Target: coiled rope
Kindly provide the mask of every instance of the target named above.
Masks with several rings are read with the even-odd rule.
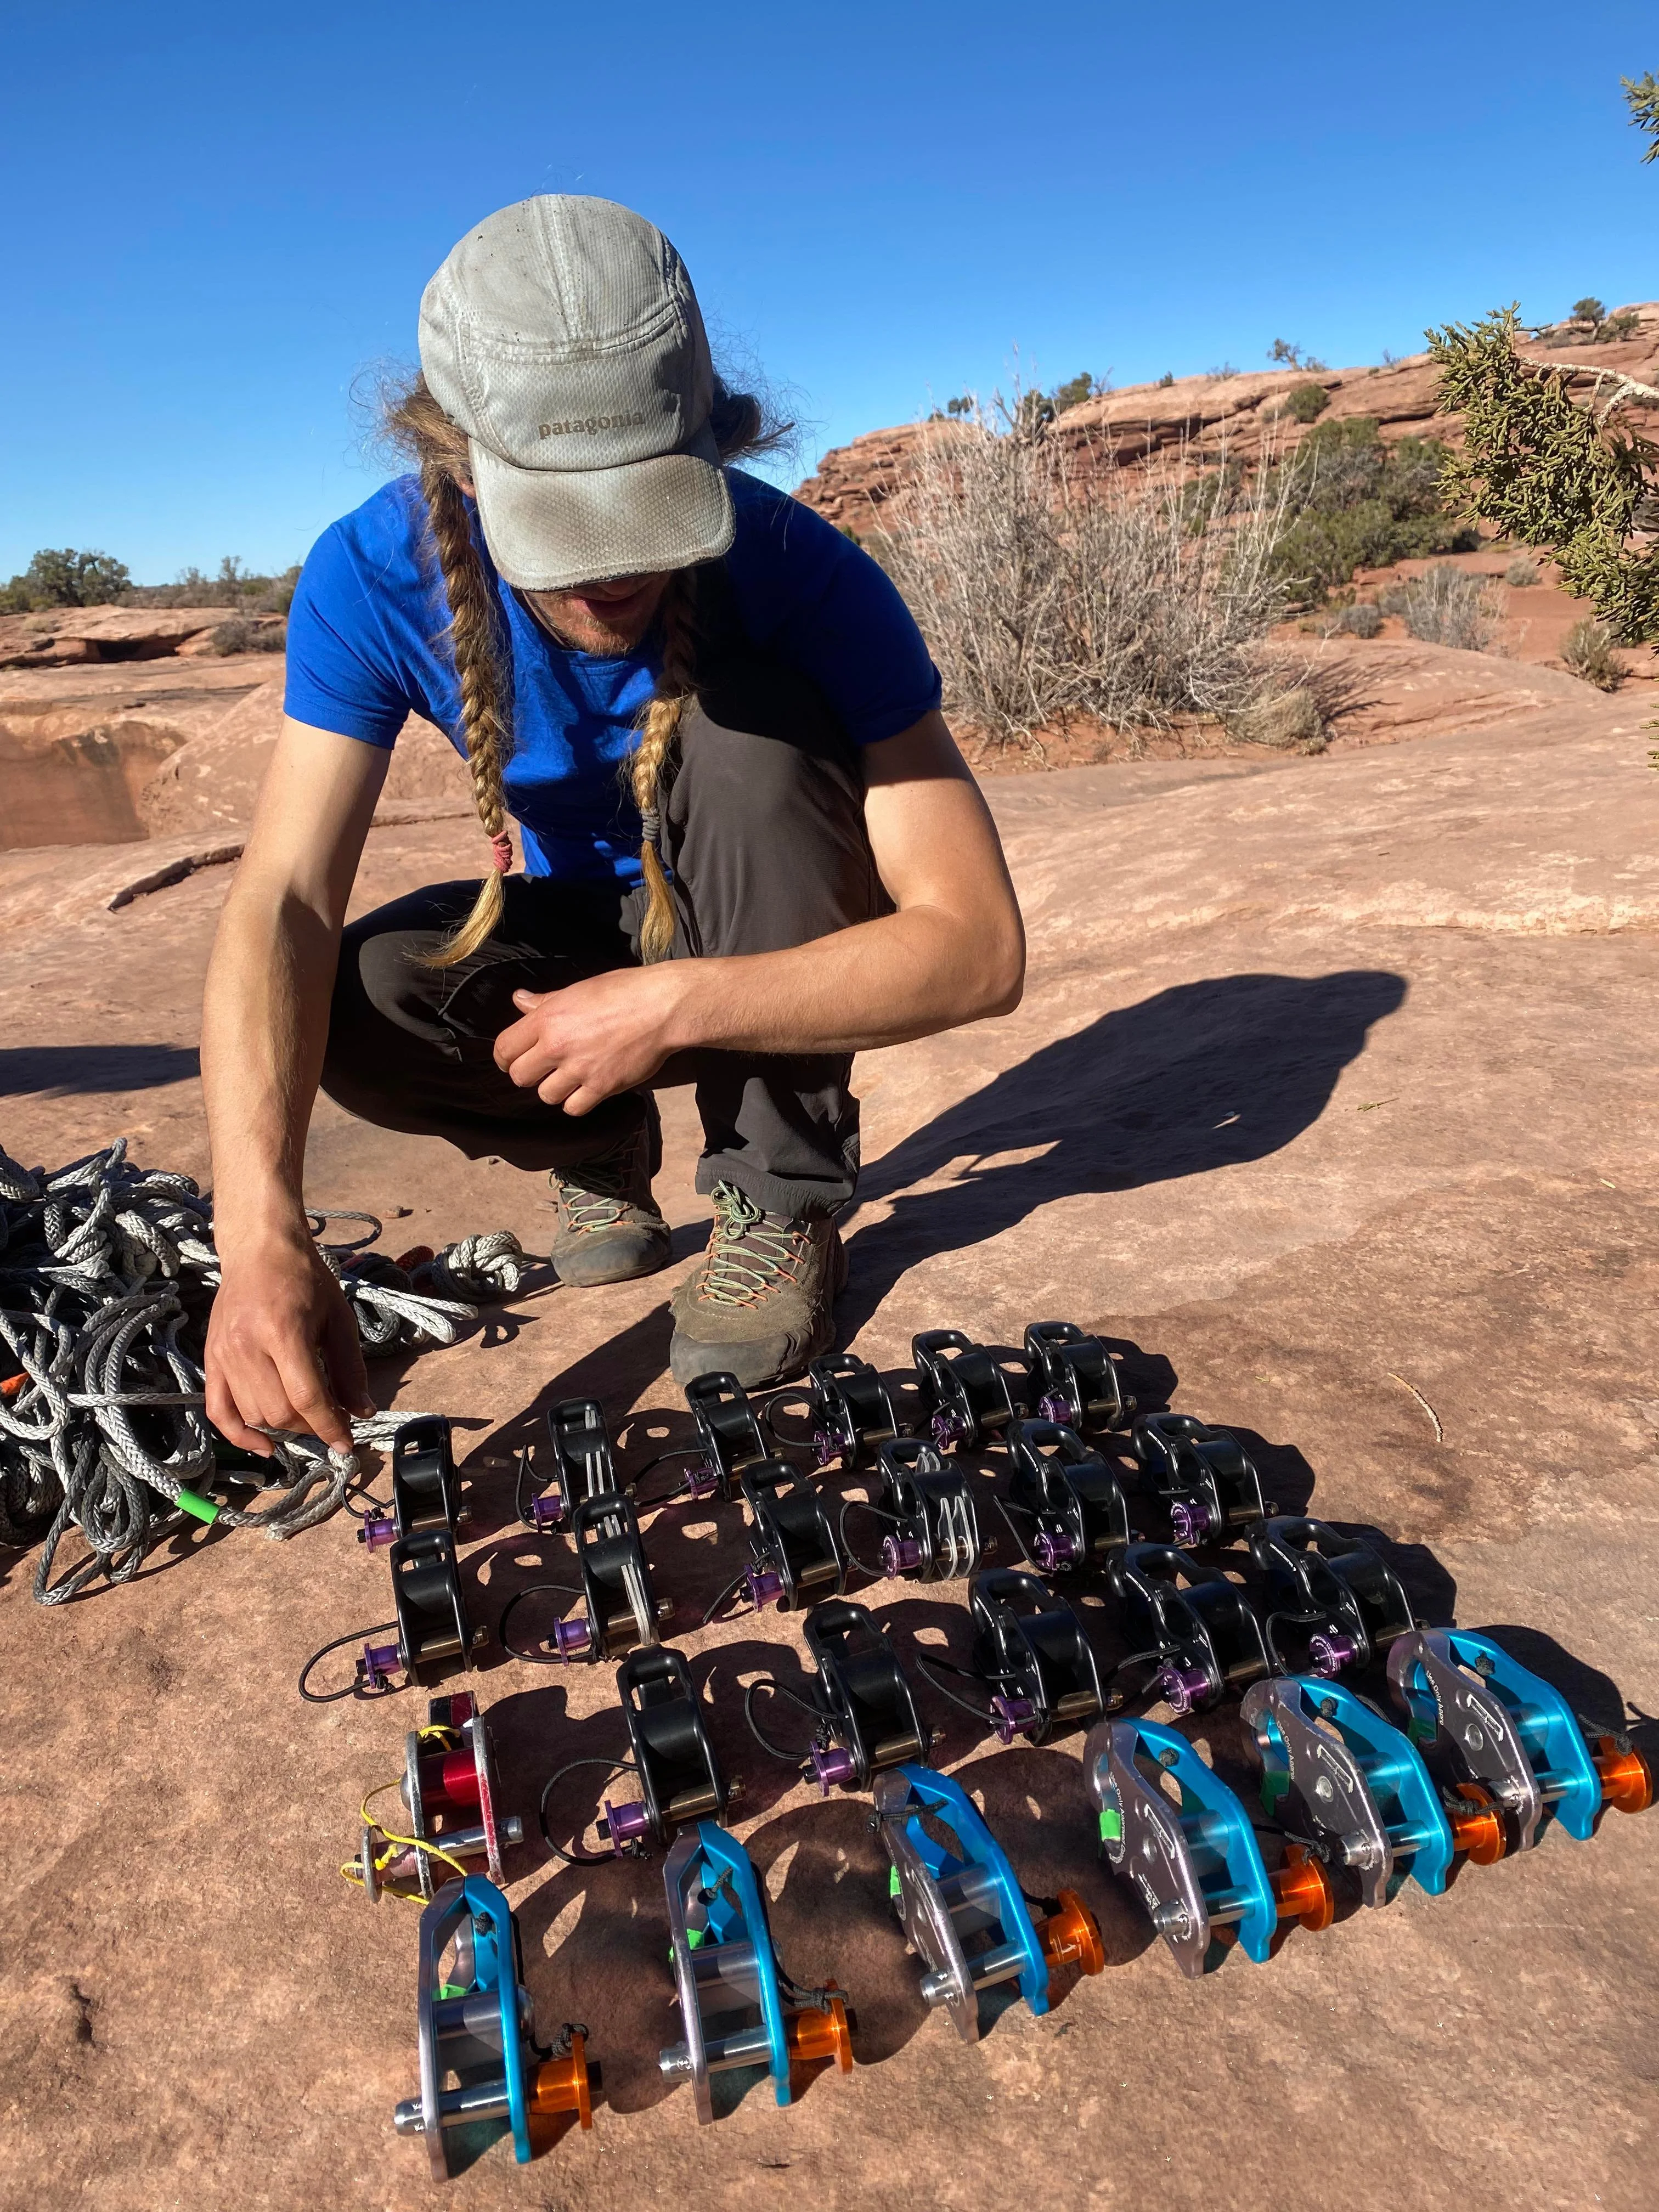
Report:
[[[269,1431],[276,1451],[269,1469],[232,1454],[235,1480],[275,1495],[269,1504],[238,1505],[206,1494],[206,1485],[225,1475],[207,1416],[200,1350],[219,1271],[209,1200],[190,1177],[134,1166],[123,1139],[55,1171],[26,1169],[0,1152],[0,1544],[21,1547],[44,1538],[33,1595],[49,1605],[76,1595],[98,1577],[114,1583],[132,1578],[155,1543],[197,1522],[287,1538],[333,1514],[359,1472],[356,1454],[330,1450],[315,1437]],[[520,1284],[526,1255],[509,1232],[466,1238],[408,1270],[365,1248],[381,1231],[373,1215],[313,1217],[323,1259],[340,1282],[367,1351],[453,1344],[477,1314],[477,1300],[511,1295]],[[352,1419],[354,1445],[383,1449],[410,1413]],[[341,1246],[319,1242],[324,1221],[342,1217],[368,1223],[368,1235]],[[71,1527],[78,1528],[89,1553],[53,1584],[58,1548]]]

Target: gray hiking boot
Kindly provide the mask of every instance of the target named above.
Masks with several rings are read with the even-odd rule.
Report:
[[[653,1100],[635,1129],[589,1161],[551,1171],[550,1181],[557,1204],[558,1224],[552,1243],[552,1257],[561,1282],[573,1286],[589,1287],[644,1277],[662,1269],[671,1257],[670,1231],[651,1193],[652,1178],[661,1159],[659,1124]]]
[[[846,1261],[836,1226],[829,1219],[798,1220],[763,1211],[735,1187],[720,1182],[714,1189],[714,1223],[706,1255],[671,1301],[675,1326],[671,1351],[671,1372],[682,1385],[707,1372],[730,1371],[750,1390],[792,1377],[834,1343],[833,1300],[846,1281]]]

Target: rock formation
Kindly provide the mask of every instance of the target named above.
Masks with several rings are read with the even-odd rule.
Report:
[[[1094,459],[1125,467],[1185,454],[1198,465],[1228,459],[1252,465],[1267,451],[1282,456],[1299,443],[1308,429],[1284,410],[1286,397],[1300,386],[1318,385],[1329,395],[1321,422],[1374,416],[1385,439],[1431,434],[1455,443],[1459,422],[1434,413],[1437,375],[1425,354],[1382,365],[1340,369],[1292,368],[1185,378],[1113,392],[1067,410],[1057,419],[1055,432]],[[957,426],[947,421],[872,430],[827,453],[795,495],[835,524],[861,537],[902,517],[902,495],[917,437],[952,434]],[[1610,343],[1530,343],[1525,350],[1538,360],[1583,369],[1582,388],[1589,393],[1591,371],[1617,369],[1651,383],[1659,369],[1659,302],[1626,309],[1638,319],[1631,336]]]

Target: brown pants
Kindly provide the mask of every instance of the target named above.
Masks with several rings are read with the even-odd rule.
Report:
[[[422,963],[471,907],[474,883],[443,883],[407,896],[349,926],[343,939],[323,1078],[324,1090],[347,1110],[378,1126],[444,1138],[473,1158],[494,1154],[529,1170],[574,1164],[604,1150],[655,1110],[647,1092],[628,1092],[577,1118],[514,1086],[494,1063],[494,1039],[518,1017],[514,990],[552,991],[599,972],[636,964],[644,891],[617,884],[513,876],[507,879],[502,927],[471,959],[441,971]],[[809,700],[803,712],[791,681],[760,672],[684,717],[678,767],[665,812],[665,843],[678,909],[674,957],[753,954],[800,945],[889,910],[864,830],[862,763]],[[829,1214],[852,1198],[859,1172],[859,1105],[849,1091],[850,1054],[768,1055],[707,1050],[675,1056],[653,1079],[653,1088],[694,1082],[705,1136],[697,1190],[729,1182],[764,1208],[794,1217]]]

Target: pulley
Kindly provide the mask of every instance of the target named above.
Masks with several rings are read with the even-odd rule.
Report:
[[[659,2069],[670,2081],[690,2081],[699,2122],[714,2119],[712,2075],[720,2071],[755,2069],[770,2077],[778,2106],[791,2103],[797,2066],[831,2060],[845,2073],[853,2069],[849,2020],[844,1998],[833,1983],[816,1990],[801,1988],[785,1973],[774,1948],[763,1893],[749,1856],[733,1836],[706,1820],[680,1833],[664,1864],[672,1965],[684,2036],[659,2053]]]
[[[358,1529],[358,1540],[372,1552],[422,1531],[441,1528],[454,1540],[466,1515],[461,1501],[459,1478],[453,1462],[450,1423],[440,1416],[428,1416],[403,1424],[395,1432],[391,1447],[392,1513],[366,1518]]]
[[[1165,1412],[1143,1417],[1135,1422],[1130,1434],[1131,1449],[1150,1487],[1168,1511],[1175,1542],[1184,1547],[1206,1541],[1224,1544],[1232,1531],[1262,1519],[1266,1511],[1258,1472],[1236,1437],[1188,1415]]]
[[[398,2134],[425,2138],[433,2179],[442,2182],[452,2174],[446,2130],[486,2122],[504,2122],[511,2132],[516,2161],[527,2164],[532,2154],[532,2119],[572,2113],[584,2130],[592,2126],[591,2094],[598,2077],[586,2060],[586,2028],[568,2023],[556,2045],[546,2050],[534,2041],[532,2002],[523,1981],[518,1926],[500,1889],[479,1875],[448,1882],[422,1912],[419,1941],[418,2020],[421,2094],[398,2105],[392,2120]]]
[[[1018,1421],[1009,1431],[1010,1502],[1035,1524],[1025,1547],[1035,1565],[1045,1575],[1064,1576],[1104,1568],[1129,1540],[1127,1508],[1115,1474],[1070,1427],[1046,1419]]]
[[[1024,1347],[1030,1372],[1034,1413],[1041,1418],[1068,1428],[1081,1436],[1126,1428],[1133,1411],[1133,1401],[1124,1395],[1118,1370],[1101,1340],[1065,1321],[1032,1322],[1024,1332]]]
[[[1328,1927],[1334,1915],[1334,1894],[1322,1863],[1298,1844],[1286,1844],[1282,1865],[1269,1874],[1245,1807],[1176,1731],[1146,1720],[1111,1720],[1091,1731],[1084,1746],[1085,1782],[1097,1814],[1103,1856],[1142,1900],[1183,1973],[1194,1978],[1204,1972],[1217,1930],[1234,1928],[1240,1948],[1258,1964],[1269,1959],[1282,1929],[1295,1922],[1313,1931]]]
[[[1041,1911],[1028,1902],[1006,1854],[967,1794],[955,1780],[920,1765],[899,1765],[877,1777],[875,1786],[876,1826],[889,1856],[891,1899],[908,1942],[925,1964],[920,1990],[927,2004],[946,2009],[963,2041],[977,2041],[981,2031],[980,1991],[1013,1982],[1033,2014],[1049,2009],[1051,1968],[1073,1963],[1085,1975],[1101,1972],[1105,1960],[1097,1923],[1073,1891],[1061,1891],[1052,1911]]]
[[[989,1352],[958,1330],[942,1329],[919,1333],[912,1339],[912,1358],[928,1433],[940,1450],[973,1449],[1000,1437],[1018,1413],[1007,1375]]]

